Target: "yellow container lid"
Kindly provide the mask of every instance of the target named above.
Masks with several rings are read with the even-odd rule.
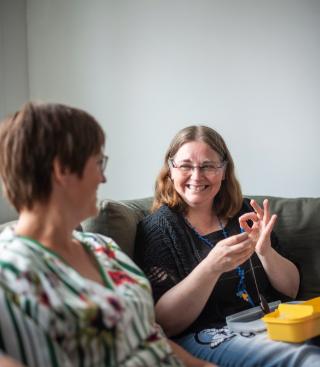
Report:
[[[302,303],[302,305],[312,305],[314,308],[315,312],[316,312],[320,313],[320,297],[316,297]]]
[[[318,297],[305,302],[297,304],[280,304],[277,310],[266,315],[261,319],[266,323],[268,335],[271,339],[292,342],[301,342],[311,338],[320,334],[320,297]]]
[[[264,316],[263,319],[265,322],[276,323],[283,323],[287,324],[300,322],[305,321],[309,319],[314,317],[315,313],[313,305],[305,305],[293,304],[295,305],[287,304],[280,304],[277,310],[271,313]]]

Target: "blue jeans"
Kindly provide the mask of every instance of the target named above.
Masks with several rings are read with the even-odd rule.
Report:
[[[211,346],[212,335],[209,330],[201,333],[201,340],[193,333],[174,340],[179,344],[195,356],[202,359],[216,363],[220,366],[237,367],[255,367],[259,366],[276,367],[305,367],[320,366],[320,347],[309,343],[298,343],[296,344],[269,340],[265,331],[254,335],[244,336],[237,334],[229,339],[216,346]]]

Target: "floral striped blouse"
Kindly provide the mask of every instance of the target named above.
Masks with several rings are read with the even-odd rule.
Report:
[[[90,233],[74,232],[74,236],[94,258],[98,265],[104,286],[81,276],[78,272],[71,267],[58,255],[32,239],[15,235],[12,228],[8,227],[0,235],[0,349],[28,366],[49,367],[82,367],[123,366],[127,367],[150,366],[181,366],[182,364],[174,357],[161,329],[155,325],[154,309],[149,282],[141,270],[119,248],[110,238]]]

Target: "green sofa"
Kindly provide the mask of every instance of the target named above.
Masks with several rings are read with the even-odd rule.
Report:
[[[267,197],[270,201],[271,211],[277,214],[278,218],[275,230],[279,238],[281,245],[289,252],[292,257],[300,266],[302,277],[298,298],[304,300],[314,297],[320,296],[320,198],[291,198]],[[142,199],[121,201],[109,200],[102,200],[99,205],[99,213],[97,217],[88,219],[82,223],[83,230],[100,233],[108,236],[114,239],[128,255],[132,257],[134,250],[134,243],[137,224],[144,216],[148,214],[152,203],[152,197]],[[261,203],[264,197],[260,196],[251,196]],[[1,224],[0,230],[7,224]]]
[[[272,213],[276,213],[278,217],[275,231],[279,238],[281,244],[290,254],[295,262],[300,265],[302,276],[298,298],[304,300],[320,295],[320,198],[290,198],[268,197]],[[107,200],[102,200],[99,205],[99,213],[97,217],[88,219],[82,223],[82,228],[86,231],[97,232],[108,236],[114,239],[118,244],[128,255],[132,257],[134,250],[134,242],[137,224],[144,216],[148,214],[152,201],[152,197],[142,199],[121,201]],[[260,204],[265,197],[259,196],[253,196]]]

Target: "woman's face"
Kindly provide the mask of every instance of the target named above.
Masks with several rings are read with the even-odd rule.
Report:
[[[100,184],[106,182],[106,178],[104,174],[104,170],[107,158],[101,154],[90,156],[85,165],[82,178],[80,178],[75,174],[70,174],[69,191],[69,196],[70,200],[69,205],[73,205],[77,212],[77,215],[83,220],[89,217],[97,215],[97,191]]]
[[[193,141],[185,144],[178,150],[171,163],[170,170],[175,189],[180,195],[187,205],[192,208],[208,207],[212,208],[212,203],[214,198],[220,189],[225,172],[225,166],[222,162],[221,158],[217,152],[212,149],[205,143],[201,141]]]

